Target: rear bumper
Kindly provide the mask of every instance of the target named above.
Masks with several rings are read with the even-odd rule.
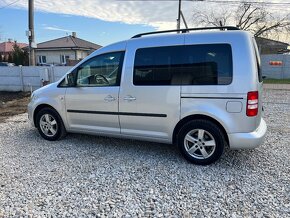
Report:
[[[241,149],[254,148],[258,146],[263,143],[265,135],[266,135],[267,127],[266,122],[265,122],[262,117],[259,127],[254,131],[249,133],[235,133],[227,135],[229,136],[230,149]]]

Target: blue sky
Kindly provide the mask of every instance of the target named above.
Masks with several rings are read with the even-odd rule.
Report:
[[[35,37],[37,43],[65,36],[73,31],[77,32],[78,37],[101,45],[105,45],[128,38],[140,32],[155,31],[153,27],[147,25],[129,24],[118,22],[113,22],[103,21],[95,18],[51,13],[45,12],[35,12]],[[25,32],[28,28],[27,10],[6,8],[7,9],[0,10],[0,41],[6,41],[9,37],[20,42],[28,42]]]
[[[35,31],[37,43],[65,36],[73,31],[77,32],[77,36],[86,40],[102,45],[106,45],[121,40],[129,38],[138,33],[163,29],[171,29],[176,28],[176,21],[178,6],[178,1],[142,1],[102,0],[53,0],[49,1],[45,0],[34,0],[35,12]],[[27,16],[28,0],[0,0],[0,32],[1,42],[10,38],[14,39],[20,42],[28,42],[24,32],[28,29],[28,20]],[[188,11],[187,15],[191,15],[192,3],[188,2],[183,2],[184,12]]]
[[[45,41],[65,36],[73,31],[77,32],[78,37],[101,45],[103,46],[114,42],[129,38],[138,33],[166,29],[175,29],[178,7],[178,0],[158,0],[154,1],[122,0],[44,0],[35,0],[35,25],[36,43]],[[0,41],[6,41],[9,37],[20,42],[28,42],[25,32],[28,28],[28,20],[27,16],[28,0],[0,0]],[[189,27],[195,27],[199,24],[194,24],[193,17],[194,12],[200,11],[221,14],[223,10],[234,13],[237,9],[237,4],[232,5],[227,3],[218,3],[203,1],[188,1],[182,0],[182,10]],[[279,15],[290,13],[289,5],[268,5],[269,9]],[[262,0],[264,2],[274,2],[269,0]],[[275,2],[285,2],[282,0],[275,0]]]

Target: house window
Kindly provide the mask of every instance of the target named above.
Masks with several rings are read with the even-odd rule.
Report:
[[[38,56],[38,60],[39,64],[47,63],[46,62],[46,56]]]
[[[60,56],[61,64],[66,64],[66,60],[70,58],[69,57],[68,55],[62,55]]]

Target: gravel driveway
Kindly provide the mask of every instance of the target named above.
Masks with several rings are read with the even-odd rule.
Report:
[[[221,160],[210,166],[197,166],[190,164],[183,159],[175,146],[129,140],[124,140],[75,134],[71,134],[61,141],[49,142],[42,139],[34,128],[29,127],[26,114],[13,117],[5,123],[0,123],[0,217],[22,217],[28,215],[35,217],[122,217],[263,217],[290,217],[290,91],[266,90],[264,94],[265,119],[268,125],[268,132],[265,143],[258,148],[253,150],[234,151],[226,150]]]

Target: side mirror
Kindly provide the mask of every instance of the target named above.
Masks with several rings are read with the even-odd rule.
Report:
[[[65,78],[65,84],[66,84],[70,83],[68,81],[68,75],[66,75]]]
[[[262,76],[262,78],[263,80],[267,78],[267,76]]]

